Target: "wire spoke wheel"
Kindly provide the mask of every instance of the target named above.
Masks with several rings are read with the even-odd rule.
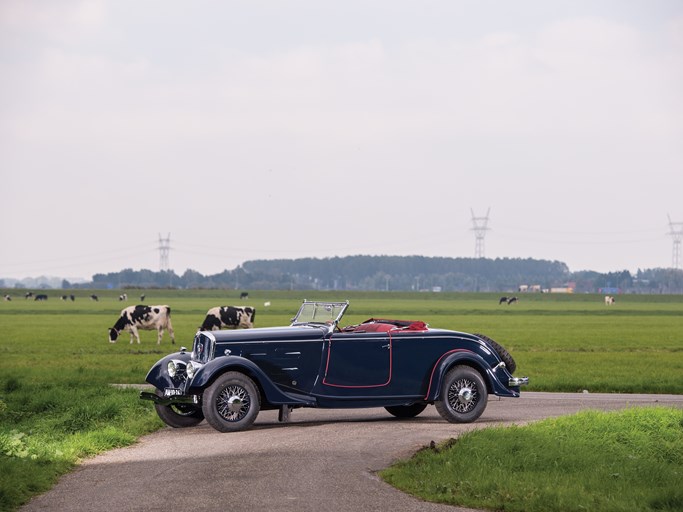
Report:
[[[414,404],[409,405],[395,406],[390,406],[384,407],[389,413],[398,418],[412,418],[420,414],[427,407],[427,403],[418,402]]]
[[[469,379],[459,379],[451,384],[448,390],[448,403],[457,413],[466,413],[472,411],[479,400],[479,394],[477,390],[477,384]]]
[[[247,429],[253,424],[260,410],[260,397],[258,389],[253,380],[241,372],[231,371],[220,376],[204,393],[202,409],[207,422],[218,431],[225,432],[232,432]]]
[[[481,374],[475,369],[468,366],[460,365],[453,368],[447,372],[443,379],[439,398],[434,405],[441,416],[448,421],[454,423],[467,423],[475,421],[484,411],[487,405],[488,397],[488,390]]]
[[[166,424],[174,428],[184,428],[196,426],[204,420],[204,415],[201,408],[186,404],[178,404],[166,405],[154,404],[156,412],[161,420]],[[155,390],[157,396],[163,396],[161,390]]]
[[[246,389],[238,385],[232,385],[222,390],[216,399],[216,407],[219,414],[227,421],[233,422],[242,420],[248,414],[251,404],[251,399]]]

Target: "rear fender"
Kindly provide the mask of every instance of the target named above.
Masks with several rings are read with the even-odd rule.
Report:
[[[503,366],[499,366],[494,369],[479,355],[469,350],[463,349],[455,349],[443,355],[434,366],[431,375],[428,390],[424,400],[433,401],[439,398],[441,387],[445,374],[453,367],[457,365],[466,365],[472,367],[481,374],[487,386],[488,391],[498,396],[509,397],[519,397],[518,392],[503,385],[511,376]]]
[[[201,394],[218,377],[228,371],[237,371],[249,376],[258,386],[263,394],[263,400],[273,405],[314,405],[314,399],[307,400],[303,397],[295,397],[280,390],[264,372],[254,363],[250,360],[239,356],[226,356],[214,359],[203,366],[197,371],[188,390],[188,394]]]

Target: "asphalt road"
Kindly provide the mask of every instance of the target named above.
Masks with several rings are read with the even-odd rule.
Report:
[[[530,421],[573,413],[585,409],[615,410],[631,406],[665,405],[683,408],[683,395],[558,394],[526,392],[520,399],[491,399],[482,417],[474,424],[456,425],[444,422],[431,405],[416,419],[400,420],[392,417],[382,409],[344,410],[299,409],[292,412],[290,424],[278,424],[276,411],[263,411],[250,431],[220,434],[205,423],[190,429],[164,429],[141,439],[136,445],[111,451],[83,462],[74,472],[63,477],[52,490],[34,499],[23,508],[21,512],[48,511],[82,512],[198,510],[207,511],[276,511],[309,512],[330,511],[358,512],[383,511],[399,512],[464,511],[468,509],[426,503],[393,489],[375,476],[377,471],[429,444],[455,437],[468,430],[498,425],[524,424]]]

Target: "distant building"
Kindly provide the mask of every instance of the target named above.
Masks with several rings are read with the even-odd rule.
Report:
[[[528,292],[539,293],[543,291],[541,285],[537,284],[533,285],[529,285],[523,284],[524,285],[519,285],[518,290],[520,292]]]

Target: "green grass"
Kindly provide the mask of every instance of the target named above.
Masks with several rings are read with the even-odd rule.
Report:
[[[566,417],[546,420],[523,427],[493,428],[474,431],[436,447],[422,450],[409,460],[400,462],[381,472],[382,479],[402,490],[425,500],[462,506],[514,512],[585,511],[603,512],[660,511],[679,511],[683,509],[683,410],[664,408],[635,408],[623,411],[608,413],[589,411]]]
[[[177,345],[171,346],[167,333],[158,347],[155,332],[141,331],[142,344],[129,345],[127,333],[115,345],[107,342],[107,329],[112,326],[123,307],[137,301],[118,302],[119,290],[97,291],[100,302],[89,301],[90,290],[75,291],[76,301],[63,302],[55,297],[63,291],[48,292],[50,299],[42,303],[20,299],[14,290],[0,290],[15,296],[12,302],[0,302],[0,479],[0,511],[13,510],[32,496],[49,488],[57,478],[84,458],[117,446],[129,445],[142,435],[163,426],[150,404],[138,400],[136,391],[112,388],[111,383],[143,383],[147,371],[159,358],[183,345],[190,347],[193,335],[208,309],[216,305],[243,304],[257,307],[256,326],[287,325],[304,298],[352,301],[344,324],[358,323],[372,316],[424,320],[432,326],[487,334],[507,348],[518,362],[517,374],[530,376],[529,390],[660,393],[683,393],[683,296],[619,296],[616,306],[606,307],[599,295],[521,295],[517,305],[498,305],[498,294],[467,294],[250,291],[250,301],[239,301],[239,291],[203,290],[146,290],[146,304],[170,304]],[[129,291],[130,299],[137,298],[137,291]]]
[[[41,378],[38,372],[32,372],[25,377],[14,371],[0,378],[0,510],[13,510],[33,495],[46,491],[55,483],[58,477],[68,471],[81,459],[114,448],[132,444],[140,436],[158,429],[162,424],[139,399],[137,391],[116,389],[105,384],[93,385],[91,381],[96,371],[86,370],[73,374],[66,374],[60,377]]]

